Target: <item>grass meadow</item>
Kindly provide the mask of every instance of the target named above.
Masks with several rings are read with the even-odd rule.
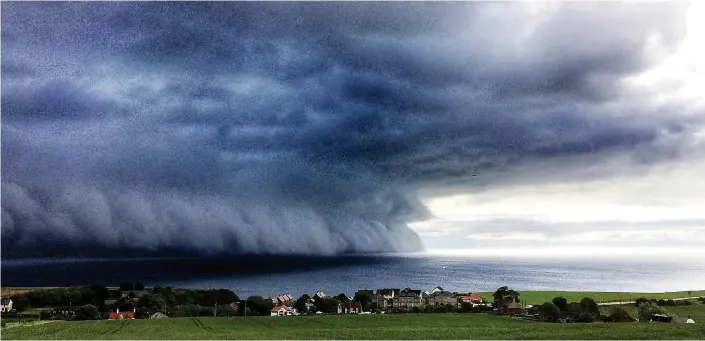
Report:
[[[669,299],[687,297],[698,297],[705,296],[705,290],[682,291],[676,292],[652,293],[624,292],[588,292],[566,291],[526,291],[518,290],[520,293],[519,299],[526,304],[540,304],[545,302],[549,302],[555,297],[561,296],[566,298],[570,302],[578,302],[585,297],[591,297],[597,302],[633,301],[638,298],[642,298]],[[492,301],[492,292],[480,292],[479,294],[486,300]]]
[[[175,318],[147,320],[97,321],[80,321],[74,322],[56,321],[38,325],[10,327],[2,330],[2,339],[304,339],[523,339],[705,339],[705,304],[690,306],[671,307],[671,311],[680,315],[691,314],[698,323],[694,324],[616,323],[562,323],[544,323],[486,314],[418,314],[396,315],[357,315],[262,317]]]
[[[697,324],[611,323],[567,323],[559,324],[530,321],[487,314],[459,314],[351,315],[270,317],[223,317],[175,318],[150,320],[94,321],[41,321],[17,323],[11,318],[6,319],[8,326],[0,332],[0,339],[243,339],[476,339],[705,339],[705,304],[698,302],[690,306],[677,306],[665,307],[673,314],[693,318]],[[557,296],[562,296],[571,301],[578,301],[584,297],[591,297],[599,302],[633,300],[640,297],[663,299],[693,296],[705,296],[705,290],[689,292],[649,293],[531,291],[521,291],[521,300],[529,305],[549,301]],[[620,306],[636,317],[636,307],[632,304]],[[610,307],[604,306],[600,308],[604,314],[609,312]],[[479,293],[486,299],[491,299],[491,293]]]

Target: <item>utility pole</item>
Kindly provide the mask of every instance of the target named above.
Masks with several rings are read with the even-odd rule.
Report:
[[[214,305],[214,317],[217,317],[217,301]]]

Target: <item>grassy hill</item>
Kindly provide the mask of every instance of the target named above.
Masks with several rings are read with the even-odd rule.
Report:
[[[632,301],[638,298],[668,299],[686,297],[698,297],[705,296],[705,290],[682,291],[678,292],[650,293],[626,292],[589,292],[567,291],[530,291],[516,290],[520,292],[520,300],[528,304],[540,304],[545,302],[549,302],[555,297],[560,296],[564,297],[570,302],[578,302],[585,297],[591,297],[597,302]],[[492,292],[481,292],[480,294],[485,300],[492,301]]]
[[[2,339],[701,339],[705,338],[705,304],[682,307],[672,307],[672,312],[680,314],[682,309],[688,310],[698,323],[688,324],[623,323],[561,324],[535,322],[484,314],[440,314],[313,316],[290,317],[174,318],[153,320],[97,321],[66,322],[60,321],[31,326],[18,326],[2,330]]]

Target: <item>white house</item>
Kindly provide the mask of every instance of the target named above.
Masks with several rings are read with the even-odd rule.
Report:
[[[1,305],[0,306],[0,311],[3,312],[10,312],[12,309],[13,301],[9,298],[2,298],[0,301]]]
[[[298,314],[295,308],[286,306],[287,305],[276,305],[271,311],[271,316],[287,316],[298,315]]]
[[[363,312],[362,307],[362,305],[358,302],[347,302],[349,303],[342,304],[342,305],[339,309],[339,314],[359,314]]]

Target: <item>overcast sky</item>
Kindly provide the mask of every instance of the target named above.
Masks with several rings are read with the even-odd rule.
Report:
[[[591,2],[263,3],[224,2],[2,3],[2,243],[4,256],[40,255],[133,254],[141,249],[156,253],[299,253],[310,254],[471,249],[650,248],[695,249],[705,233],[705,95],[705,33],[703,4],[673,1],[634,3]]]

